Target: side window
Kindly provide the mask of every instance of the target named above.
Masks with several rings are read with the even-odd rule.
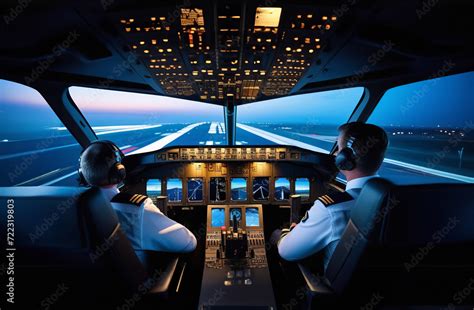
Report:
[[[25,186],[48,185],[78,185],[77,175],[78,157],[81,151],[81,147],[64,126],[39,92],[32,88],[21,84],[5,80],[0,80],[0,164],[1,168],[0,179],[0,186]]]
[[[398,178],[408,174],[416,175],[419,181],[451,181],[474,182],[474,93],[472,89],[474,82],[474,72],[468,72],[409,84],[393,88],[387,91],[370,117],[368,123],[377,124],[385,129],[389,138],[389,145],[386,155],[386,159],[379,172],[382,176],[390,178]]]

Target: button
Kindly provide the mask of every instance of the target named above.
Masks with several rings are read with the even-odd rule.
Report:
[[[249,269],[245,269],[244,274],[245,277],[248,278],[251,276],[251,270]]]
[[[230,279],[234,278],[235,274],[235,272],[234,271],[231,271],[227,272],[227,278]]]
[[[237,272],[236,270],[236,277],[238,278],[242,278],[243,274],[243,271],[242,270],[238,270]]]
[[[228,280],[225,280],[224,283],[225,286],[231,286],[232,285],[232,281]]]
[[[245,279],[245,283],[244,281],[245,285],[252,285],[252,280],[250,279]]]

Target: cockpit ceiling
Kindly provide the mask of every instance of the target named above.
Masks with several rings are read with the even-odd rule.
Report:
[[[473,2],[468,0],[438,0],[426,13],[423,6],[426,1],[400,0],[322,0],[317,2],[308,0],[256,0],[166,0],[153,2],[133,0],[67,0],[57,1],[35,0],[22,7],[17,0],[5,0],[0,3],[0,16],[4,16],[4,23],[0,23],[0,78],[22,82],[40,69],[44,70],[34,82],[53,80],[64,84],[150,93],[230,106],[305,92],[383,83],[390,85],[429,78],[448,60],[457,64],[450,73],[467,71],[473,68],[474,39],[471,32],[474,22],[470,15],[474,8]]]
[[[301,10],[277,7],[256,7],[251,9],[241,5],[218,5],[216,12],[207,6],[185,7],[174,7],[167,11],[162,9],[140,11],[124,14],[112,14],[111,18],[131,50],[149,70],[149,74],[162,88],[167,95],[183,97],[191,97],[198,96],[200,100],[211,102],[227,99],[243,101],[287,95],[302,77],[325,43],[325,38],[337,25],[337,17],[329,11],[309,7]]]

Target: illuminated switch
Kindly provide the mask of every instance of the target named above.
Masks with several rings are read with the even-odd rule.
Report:
[[[245,279],[244,283],[246,284],[244,285],[252,285],[252,280],[250,279]]]
[[[251,276],[251,270],[249,269],[245,269],[244,276],[247,278]]]
[[[228,280],[226,280],[225,282],[224,280],[224,285],[227,286],[231,286],[232,285],[232,281]]]
[[[234,278],[235,276],[235,272],[234,271],[231,271],[227,272],[227,278],[230,279]]]

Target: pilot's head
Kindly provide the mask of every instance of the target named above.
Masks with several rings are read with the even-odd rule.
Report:
[[[104,140],[92,142],[82,153],[79,160],[80,162],[80,167],[79,172],[81,179],[91,186],[98,186],[103,187],[112,186],[121,183],[124,179],[126,174],[124,165],[121,162],[124,157],[124,155],[118,147],[114,143]]]
[[[383,129],[375,125],[358,122],[350,122],[339,127],[339,134],[337,142],[338,148],[336,155],[336,165],[348,180],[360,177],[374,175],[382,164],[388,144],[388,139],[387,135]]]

